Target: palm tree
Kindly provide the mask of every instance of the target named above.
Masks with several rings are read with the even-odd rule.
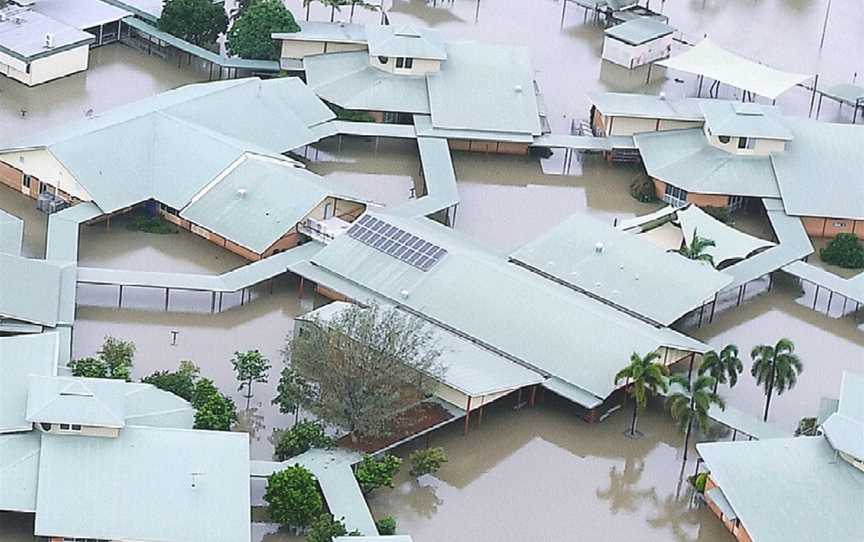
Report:
[[[696,229],[694,229],[692,238],[689,244],[685,243],[677,252],[688,259],[704,262],[714,266],[714,260],[712,255],[706,252],[708,248],[716,246],[716,243],[711,239],[699,236]]]
[[[373,11],[379,9],[379,5],[374,5],[363,0],[303,0],[303,5],[306,9],[306,20],[309,21],[309,16],[310,6],[313,1],[319,1],[322,5],[331,7],[330,22],[334,22],[336,12],[341,11],[341,7],[351,5],[350,20],[353,20],[353,16],[355,8],[358,5],[366,9]]]
[[[725,384],[728,382],[731,389],[737,384],[738,376],[743,370],[743,364],[739,356],[739,350],[737,346],[730,344],[722,349],[719,354],[713,350],[706,353],[699,368],[699,375],[707,374],[715,379],[713,391],[716,395],[719,383]]]
[[[615,376],[616,385],[622,380],[626,380],[630,385],[628,392],[634,397],[633,413],[629,432],[629,436],[637,437],[636,426],[638,414],[645,409],[649,395],[656,395],[659,390],[666,391],[667,387],[666,377],[667,369],[664,365],[654,362],[661,357],[658,352],[654,351],[642,356],[635,352],[631,354],[629,365],[618,372]]]
[[[795,347],[793,342],[787,338],[781,338],[773,347],[769,345],[756,345],[751,352],[753,363],[751,370],[751,375],[756,378],[757,385],[763,386],[766,399],[763,421],[767,422],[770,403],[773,392],[776,391],[779,396],[785,391],[794,387],[797,382],[798,375],[803,371],[803,366],[798,356],[794,353]]]
[[[683,460],[687,460],[689,442],[694,420],[703,432],[708,431],[708,414],[711,404],[717,404],[721,409],[725,409],[725,403],[712,388],[716,388],[716,381],[712,376],[702,375],[691,382],[683,375],[673,375],[668,382],[679,385],[681,390],[669,395],[666,404],[673,418],[677,423],[679,430],[685,433],[684,454]]]

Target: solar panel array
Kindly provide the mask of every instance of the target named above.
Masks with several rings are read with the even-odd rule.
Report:
[[[374,217],[364,215],[350,227],[347,233],[350,237],[364,244],[410,265],[424,272],[428,271],[448,253],[445,249],[424,240],[399,228]]]

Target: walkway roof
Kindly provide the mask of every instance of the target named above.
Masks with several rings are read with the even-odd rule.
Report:
[[[786,151],[771,155],[771,161],[786,211],[791,215],[854,219],[859,220],[864,219],[864,155],[861,151],[864,146],[864,126],[826,123],[803,119],[784,118],[795,138],[786,144]]]
[[[786,542],[790,540],[829,540],[839,542],[854,542],[864,539],[864,524],[860,520],[860,513],[864,503],[864,473],[839,458],[824,437],[799,437],[753,441],[700,443],[697,448],[712,476],[754,542]]]
[[[499,46],[478,42],[447,42],[448,59],[442,63],[440,72],[427,75],[432,124],[437,128],[499,132],[510,132],[540,135],[541,129],[533,72],[528,51],[524,48]]]
[[[41,433],[37,431],[29,431],[21,433],[0,434],[0,496],[0,510],[32,513],[36,511],[36,504],[41,437]]]
[[[633,136],[648,174],[654,178],[690,192],[709,194],[736,195],[758,197],[780,197],[770,156],[740,156],[712,146],[701,128],[640,133]]]
[[[716,404],[712,404],[709,410],[709,416],[716,421],[739,432],[757,439],[781,438],[790,437],[789,432],[781,430],[776,426],[765,422],[760,419],[732,407],[726,405],[725,409],[720,409]]]
[[[90,34],[35,11],[29,10],[19,12],[14,16],[0,22],[0,52],[4,53],[25,64],[37,59],[47,57],[74,48],[86,45],[94,41],[94,37]],[[46,35],[52,35],[53,47],[45,47]],[[14,67],[20,71],[26,71],[23,65]],[[20,19],[20,23],[15,20]]]
[[[3,271],[3,281],[0,285],[0,317],[8,318],[41,325],[53,327],[62,322],[71,322],[74,310],[74,297],[62,295],[64,291],[69,292],[74,291],[75,271],[73,264],[61,264],[49,261],[32,259],[0,253],[0,267]]]
[[[573,215],[550,231],[511,254],[510,259],[546,277],[597,297],[628,312],[664,325],[669,325],[688,312],[700,306],[731,282],[731,277],[703,264],[666,251],[651,242],[612,227],[584,215]]]
[[[297,32],[279,32],[271,34],[273,39],[301,41],[349,43],[366,44],[366,26],[359,24],[333,23],[317,21],[296,21],[301,30]]]
[[[706,345],[671,330],[660,329],[510,263],[448,228],[428,219],[410,219],[367,212],[365,216],[372,216],[392,227],[397,227],[447,251],[437,264],[423,271],[347,235],[340,236],[311,258],[312,263],[384,297],[390,302],[505,356],[576,386],[602,400],[615,389],[614,376],[623,361],[634,352],[649,352],[666,345],[697,351],[707,351]]]
[[[675,28],[649,17],[640,17],[614,26],[605,30],[605,35],[633,46],[638,46],[671,34],[675,32]]]
[[[374,111],[385,111],[429,114],[430,110],[426,79],[421,76],[397,75],[369,66],[369,54],[365,50],[311,55],[304,58],[304,67],[308,84],[320,98],[346,109]]]
[[[818,91],[822,94],[837,101],[851,105],[860,105],[862,100],[864,100],[864,87],[854,84],[847,84],[834,85],[826,90]]]
[[[249,542],[250,536],[249,437],[244,433],[141,427],[125,427],[115,439],[67,435],[43,435],[38,479],[51,481],[40,485],[37,497],[35,532],[36,536],[101,539],[156,540],[167,542],[188,542],[191,532],[196,538],[216,542]]]
[[[437,32],[431,29],[422,27],[413,27],[408,25],[394,26],[368,25],[366,29],[369,56],[400,57],[409,57],[417,59],[444,60],[448,57],[444,42]]]
[[[136,15],[152,22],[156,22],[161,15],[164,0],[100,0],[103,2],[128,11]]]
[[[0,252],[17,256],[20,255],[22,248],[24,222],[17,217],[0,210]]]
[[[59,345],[59,338],[56,331],[36,334],[0,337],[0,433],[12,431],[27,431],[32,429],[32,423],[27,420],[26,415],[28,388],[27,384],[29,375],[51,376],[56,373]],[[0,450],[4,447],[0,443]]]
[[[786,127],[774,107],[753,103],[744,103],[715,100],[703,101],[700,106],[704,116],[706,125],[711,135],[718,136],[742,137],[790,141],[793,137],[792,132]]]
[[[690,205],[677,211],[677,219],[684,234],[684,241],[689,245],[695,233],[700,237],[713,240],[716,246],[707,248],[705,252],[713,256],[715,266],[730,260],[745,259],[757,250],[774,246],[774,243],[757,238],[725,224],[709,215],[696,205]]]
[[[474,397],[515,389],[539,383],[545,379],[540,374],[506,359],[491,351],[433,324],[426,324],[433,337],[435,345],[440,351],[439,361],[446,370],[441,379],[443,383],[469,396]],[[328,324],[349,308],[350,304],[342,302],[334,302],[301,316],[298,320]],[[405,315],[411,320],[417,317]]]
[[[842,380],[840,397],[837,411],[828,418],[822,425],[825,436],[834,448],[860,461],[864,461],[864,376],[844,371]]]
[[[692,48],[676,56],[656,62],[661,66],[697,75],[701,75],[770,99],[775,99],[795,86],[811,78],[811,75],[801,74],[781,71],[747,59],[722,48],[706,37]]]
[[[222,173],[216,181],[206,187],[192,199],[191,203],[181,211],[180,216],[239,245],[261,254],[292,229],[326,199],[330,197],[361,202],[362,198],[332,184],[287,159],[279,159],[251,154],[246,154]]]

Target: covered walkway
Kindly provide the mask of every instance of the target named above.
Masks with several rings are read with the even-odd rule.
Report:
[[[222,312],[223,293],[241,292],[240,305],[246,304],[247,290],[253,286],[287,272],[290,267],[298,262],[307,260],[321,249],[322,245],[315,241],[311,241],[283,252],[219,275],[214,275],[136,271],[83,267],[78,268],[77,283],[82,284],[118,286],[117,308],[122,308],[124,287],[139,287],[165,290],[164,306],[166,311],[170,308],[170,290],[198,291],[211,293],[211,312]]]
[[[855,313],[864,302],[864,272],[847,279],[838,276],[823,269],[802,261],[797,261],[782,267],[783,271],[803,282],[808,282],[816,286],[812,308],[816,310],[821,290],[826,289],[829,293],[826,308],[826,314],[830,314],[832,303],[836,294],[844,299],[840,315],[845,315],[848,309]]]
[[[389,213],[407,217],[417,217],[428,216],[441,212],[446,214],[446,223],[452,226],[455,222],[456,210],[459,200],[455,173],[447,140],[442,138],[418,137],[417,141],[420,157],[425,187],[425,194],[397,207],[387,210]]]
[[[755,439],[760,440],[772,438],[783,438],[791,436],[775,426],[734,408],[728,406],[722,411],[717,405],[712,404],[708,413],[710,418],[733,430],[732,441],[736,440],[739,434],[746,436],[751,440]]]

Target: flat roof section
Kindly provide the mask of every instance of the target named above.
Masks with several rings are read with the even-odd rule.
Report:
[[[666,326],[707,301],[732,281],[731,277],[708,266],[665,251],[653,243],[600,222],[584,215],[574,215],[543,235],[509,255],[512,260],[545,277],[596,297],[627,312]]]
[[[57,332],[47,332],[27,335],[0,337],[0,433],[15,431],[26,431],[32,429],[32,423],[28,421],[26,415],[28,392],[28,383],[30,375],[50,376],[56,373],[59,348],[59,338]]]
[[[432,124],[436,128],[541,135],[540,116],[534,84],[534,74],[528,51],[523,48],[502,46],[476,42],[447,42],[448,59],[442,62],[440,72],[427,74]]]
[[[59,264],[43,260],[31,259],[0,253],[0,267],[3,271],[3,281],[0,285],[0,317],[53,327],[66,316],[61,295],[61,286],[67,269],[74,275],[74,271],[71,264]]]
[[[605,35],[633,46],[641,45],[666,36],[672,34],[676,29],[661,22],[648,17],[640,17],[612,27],[605,30]]]
[[[602,115],[610,117],[620,116],[625,117],[697,122],[705,120],[700,105],[709,100],[700,98],[676,98],[664,96],[629,93],[601,92],[588,93],[588,98]]]
[[[752,103],[743,103],[713,100],[700,103],[701,109],[705,118],[705,123],[712,135],[717,136],[743,137],[769,139],[788,141],[793,139],[793,133],[784,125],[775,107]]]
[[[285,32],[272,33],[272,39],[299,41],[349,43],[361,44],[366,43],[366,26],[359,24],[333,23],[317,21],[297,21],[300,31],[291,33]]]
[[[0,510],[33,513],[36,509],[39,464],[41,441],[41,432],[31,430],[23,433],[0,434],[0,496]]]
[[[446,60],[448,56],[444,42],[437,32],[431,29],[406,25],[398,26],[390,26],[370,25],[366,27],[369,56],[408,57],[420,59],[441,60]]]
[[[26,63],[77,47],[87,45],[95,40],[92,35],[35,11],[16,11],[13,16],[0,23],[0,52],[5,53],[22,62]],[[51,47],[46,46],[50,35]]]
[[[88,28],[99,26],[108,23],[118,21],[130,15],[129,11],[119,8],[98,0],[37,0],[32,9],[53,19],[82,30]]]

